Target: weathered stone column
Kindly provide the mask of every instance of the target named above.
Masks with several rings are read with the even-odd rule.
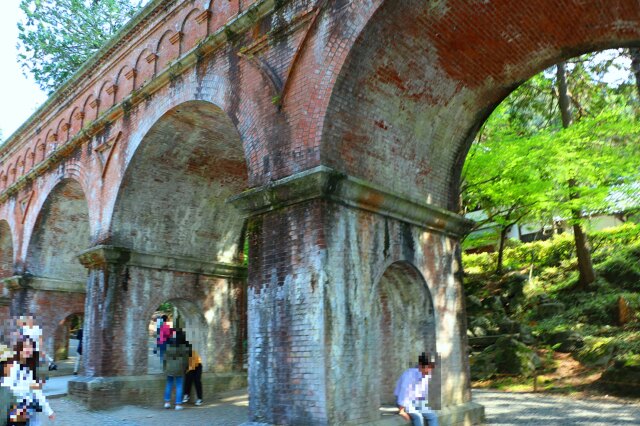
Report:
[[[89,270],[85,307],[85,313],[83,335],[83,363],[85,375],[91,377],[112,376],[123,374],[122,367],[124,363],[121,337],[123,324],[121,322],[123,304],[121,298],[121,294],[128,284],[128,277],[126,267],[130,254],[129,250],[110,246],[101,246],[94,247],[83,252],[78,257],[79,261]]]
[[[203,386],[206,394],[246,387],[246,374],[242,369],[242,339],[244,335],[244,287],[246,268],[242,265],[221,263],[195,258],[141,252],[112,246],[97,246],[80,254],[79,259],[89,269],[84,330],[84,376],[70,382],[69,393],[93,409],[105,408],[125,403],[153,403],[162,392],[165,379],[163,374],[147,374],[149,342],[148,326],[152,315],[161,303],[171,300],[185,314],[187,335],[202,356],[204,368]]]
[[[398,366],[417,358],[417,348],[433,346],[427,342],[435,341],[442,360],[442,389],[441,413],[443,424],[476,421],[482,416],[482,408],[470,402],[465,333],[459,322],[464,318],[461,286],[455,275],[457,236],[467,225],[465,220],[446,211],[376,188],[368,183],[322,166],[273,183],[267,187],[252,189],[229,200],[249,215],[249,287],[248,292],[250,421],[256,423],[299,425],[336,425],[374,423],[380,421],[380,406],[394,390],[382,388],[381,363],[390,358]],[[433,298],[434,313],[417,305],[405,319],[418,345],[386,348],[382,329],[391,312],[383,313],[379,305],[383,297],[401,299],[402,293],[415,292],[425,300]],[[384,284],[384,290],[379,283],[390,265],[401,265]],[[435,335],[428,336],[428,315],[435,315]],[[386,424],[403,424],[399,417],[389,416]],[[405,278],[402,267],[410,271]],[[385,373],[399,375],[401,370]]]

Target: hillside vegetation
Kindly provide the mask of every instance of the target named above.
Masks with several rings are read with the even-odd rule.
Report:
[[[478,384],[525,390],[531,390],[535,375],[538,389],[573,391],[581,390],[614,392],[623,395],[640,395],[640,225],[628,223],[623,226],[589,234],[597,279],[584,290],[578,284],[577,262],[572,234],[560,234],[549,240],[529,243],[510,241],[504,251],[503,274],[494,274],[497,253],[463,254],[469,342],[472,348],[470,357],[472,378]],[[572,375],[574,380],[566,380]]]

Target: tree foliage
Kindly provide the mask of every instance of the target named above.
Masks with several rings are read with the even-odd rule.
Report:
[[[18,60],[24,71],[32,74],[36,82],[44,91],[51,93],[71,76],[83,63],[103,46],[139,9],[144,1],[124,0],[20,0],[20,7],[26,17],[18,23]]]
[[[604,211],[612,212],[619,208],[620,194],[625,192],[636,193],[640,179],[640,127],[637,123],[640,111],[634,78],[628,67],[615,72],[623,78],[615,84],[604,81],[619,65],[618,58],[627,51],[614,51],[607,54],[592,54],[577,58],[567,63],[567,83],[574,124],[564,129],[559,107],[559,96],[555,70],[551,69],[536,75],[522,85],[497,108],[485,125],[471,148],[463,171],[462,196],[463,213],[480,208],[485,210],[488,221],[503,230],[517,222],[550,223],[553,218],[562,218],[571,223],[577,222],[575,211],[583,217]]]

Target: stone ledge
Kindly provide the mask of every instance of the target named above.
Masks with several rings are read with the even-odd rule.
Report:
[[[138,252],[125,248],[106,245],[99,245],[82,252],[78,256],[79,261],[88,269],[96,269],[103,268],[110,264],[117,264],[152,269],[191,273],[203,275],[227,278],[247,278],[247,266],[209,261],[188,257]]]
[[[437,411],[438,415],[438,423],[442,426],[466,426],[483,424],[485,419],[483,406],[471,401],[466,403],[458,405],[445,407],[441,410]],[[384,408],[381,411],[381,419],[372,422],[364,423],[356,423],[360,425],[377,426],[405,426],[409,424],[392,410]],[[245,422],[240,426],[274,426],[267,423],[253,422]]]
[[[86,283],[82,282],[45,277],[26,275],[16,275],[1,280],[6,287],[13,290],[22,289],[30,289],[44,291],[52,291],[76,293],[86,293]]]
[[[255,216],[296,204],[319,198],[328,199],[347,206],[379,214],[437,232],[457,236],[464,234],[471,226],[473,222],[447,210],[383,189],[361,179],[343,174],[325,166],[318,167],[284,178],[262,187],[251,189],[230,198],[227,201],[249,216]]]
[[[68,388],[69,397],[84,404],[90,410],[108,409],[123,405],[142,405],[161,406],[166,379],[164,375],[125,376],[107,377],[79,377],[73,380],[69,381]],[[228,391],[242,389],[247,387],[247,374],[242,372],[231,372],[229,373],[203,373],[202,379],[204,395],[209,399],[215,394]]]

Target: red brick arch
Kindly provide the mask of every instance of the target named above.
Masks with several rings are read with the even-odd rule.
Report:
[[[526,4],[511,1],[479,2],[448,1],[440,2],[407,1],[400,4],[389,0],[328,6],[312,31],[284,98],[284,109],[295,107],[306,112],[298,121],[291,143],[294,150],[296,146],[319,146],[319,158],[311,159],[401,193],[418,194],[427,202],[451,208],[460,167],[475,130],[496,104],[523,80],[557,61],[593,50],[630,45],[640,42],[640,4],[634,0],[613,0],[608,2],[532,0]],[[311,67],[320,68],[314,77],[305,71]],[[318,45],[324,48],[322,56],[318,55]],[[382,167],[394,163],[397,167]]]

